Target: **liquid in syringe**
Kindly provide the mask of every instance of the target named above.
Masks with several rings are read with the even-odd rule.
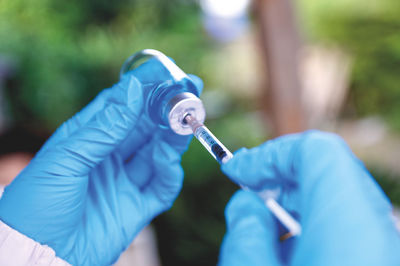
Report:
[[[209,129],[199,122],[192,116],[189,114],[185,116],[184,121],[186,123],[191,127],[195,136],[201,143],[217,161],[221,164],[228,162],[233,156],[231,152],[212,134]]]

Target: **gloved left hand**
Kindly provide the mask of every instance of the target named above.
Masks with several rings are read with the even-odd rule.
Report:
[[[252,149],[240,149],[231,160],[222,166],[222,170],[234,181],[256,191],[273,188],[281,186],[280,204],[288,211],[295,214],[302,227],[301,235],[283,242],[277,241],[283,232],[277,221],[265,206],[263,201],[252,192],[240,191],[233,196],[226,209],[227,233],[221,248],[219,266],[246,265],[280,265],[334,266],[339,265],[400,265],[400,236],[396,229],[391,213],[391,204],[362,163],[355,156],[341,138],[332,134],[315,131],[306,132],[279,137]]]
[[[6,189],[0,201],[0,219],[11,227],[42,244],[48,245],[56,251],[56,255],[75,265],[111,265],[131,242],[137,233],[157,215],[171,207],[181,188],[183,180],[183,171],[180,165],[181,155],[187,147],[190,137],[179,136],[170,130],[163,130],[154,125],[146,116],[142,115],[143,109],[142,85],[161,82],[166,74],[157,61],[150,60],[111,88],[103,91],[84,109],[62,125],[46,143],[32,161]],[[191,76],[199,91],[203,87],[199,78]]]

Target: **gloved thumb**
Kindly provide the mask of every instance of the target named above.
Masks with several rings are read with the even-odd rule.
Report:
[[[113,152],[135,127],[143,109],[143,101],[141,85],[137,79],[131,75],[126,77],[123,81],[114,86],[111,90],[112,91],[103,108],[96,113],[89,121],[74,132],[67,138],[59,142],[47,150],[41,157],[46,160],[54,160],[55,163],[49,165],[48,171],[70,176],[79,176],[87,174],[93,168]]]
[[[278,254],[278,237],[277,226],[271,214],[262,201],[257,195],[251,192],[242,191],[238,191],[232,198],[226,207],[225,214],[227,226],[227,232],[224,238],[220,253],[219,262],[219,266],[250,265],[254,266],[263,265],[280,265]]]

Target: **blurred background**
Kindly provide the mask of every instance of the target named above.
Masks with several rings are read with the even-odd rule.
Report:
[[[83,107],[100,91],[118,81],[119,69],[126,58],[136,51],[146,48],[158,49],[174,59],[185,72],[195,74],[203,79],[205,86],[202,98],[207,110],[207,125],[232,152],[241,147],[252,147],[278,135],[314,128],[335,132],[345,138],[358,157],[362,159],[395,205],[400,206],[400,4],[397,0],[296,0],[114,0],[76,0],[62,1],[40,0],[0,0],[0,167],[10,166],[10,156],[17,154],[33,154],[43,142],[61,123]],[[198,142],[193,141],[183,160],[185,179],[183,190],[171,210],[157,218],[153,223],[161,265],[215,265],[225,229],[223,210],[230,197],[237,188],[220,171],[217,163]],[[10,169],[7,176],[12,178],[18,170]],[[25,156],[18,162],[23,165],[30,158]],[[3,183],[9,182],[5,176]]]

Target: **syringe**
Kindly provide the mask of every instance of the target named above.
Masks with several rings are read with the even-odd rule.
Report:
[[[217,139],[205,125],[196,120],[197,119],[188,113],[184,118],[183,122],[190,126],[192,130],[194,135],[200,142],[209,152],[220,164],[224,164],[233,158],[233,154]],[[299,223],[284,209],[280,206],[276,200],[269,195],[266,191],[262,191],[257,193],[264,201],[266,206],[275,216],[288,231],[288,232],[279,238],[283,241],[293,236],[301,235],[301,227]],[[245,190],[249,190],[250,189],[242,185],[241,188]]]
[[[232,157],[233,159],[233,154],[212,134],[208,128],[201,123],[196,120],[191,114],[187,114],[184,118],[183,122],[189,125],[192,130],[194,135],[202,144],[217,161],[221,164],[228,162]]]
[[[127,59],[121,69],[121,79],[133,69],[139,60],[152,58],[158,60],[163,69],[169,74],[164,82],[150,86],[143,86],[143,96],[146,103],[146,112],[152,121],[157,124],[162,128],[168,127],[177,134],[182,135],[188,135],[193,133],[196,137],[220,164],[224,164],[234,157],[232,154],[203,124],[206,115],[204,107],[199,97],[199,93],[190,77],[185,74],[178,66],[165,55],[159,51],[151,49],[146,49],[136,53]],[[265,190],[257,193],[264,201],[266,205],[281,223],[289,231],[280,240],[284,239],[301,234],[301,227],[297,221],[279,205],[271,195],[270,190]],[[245,190],[249,190],[247,187],[241,186]]]

